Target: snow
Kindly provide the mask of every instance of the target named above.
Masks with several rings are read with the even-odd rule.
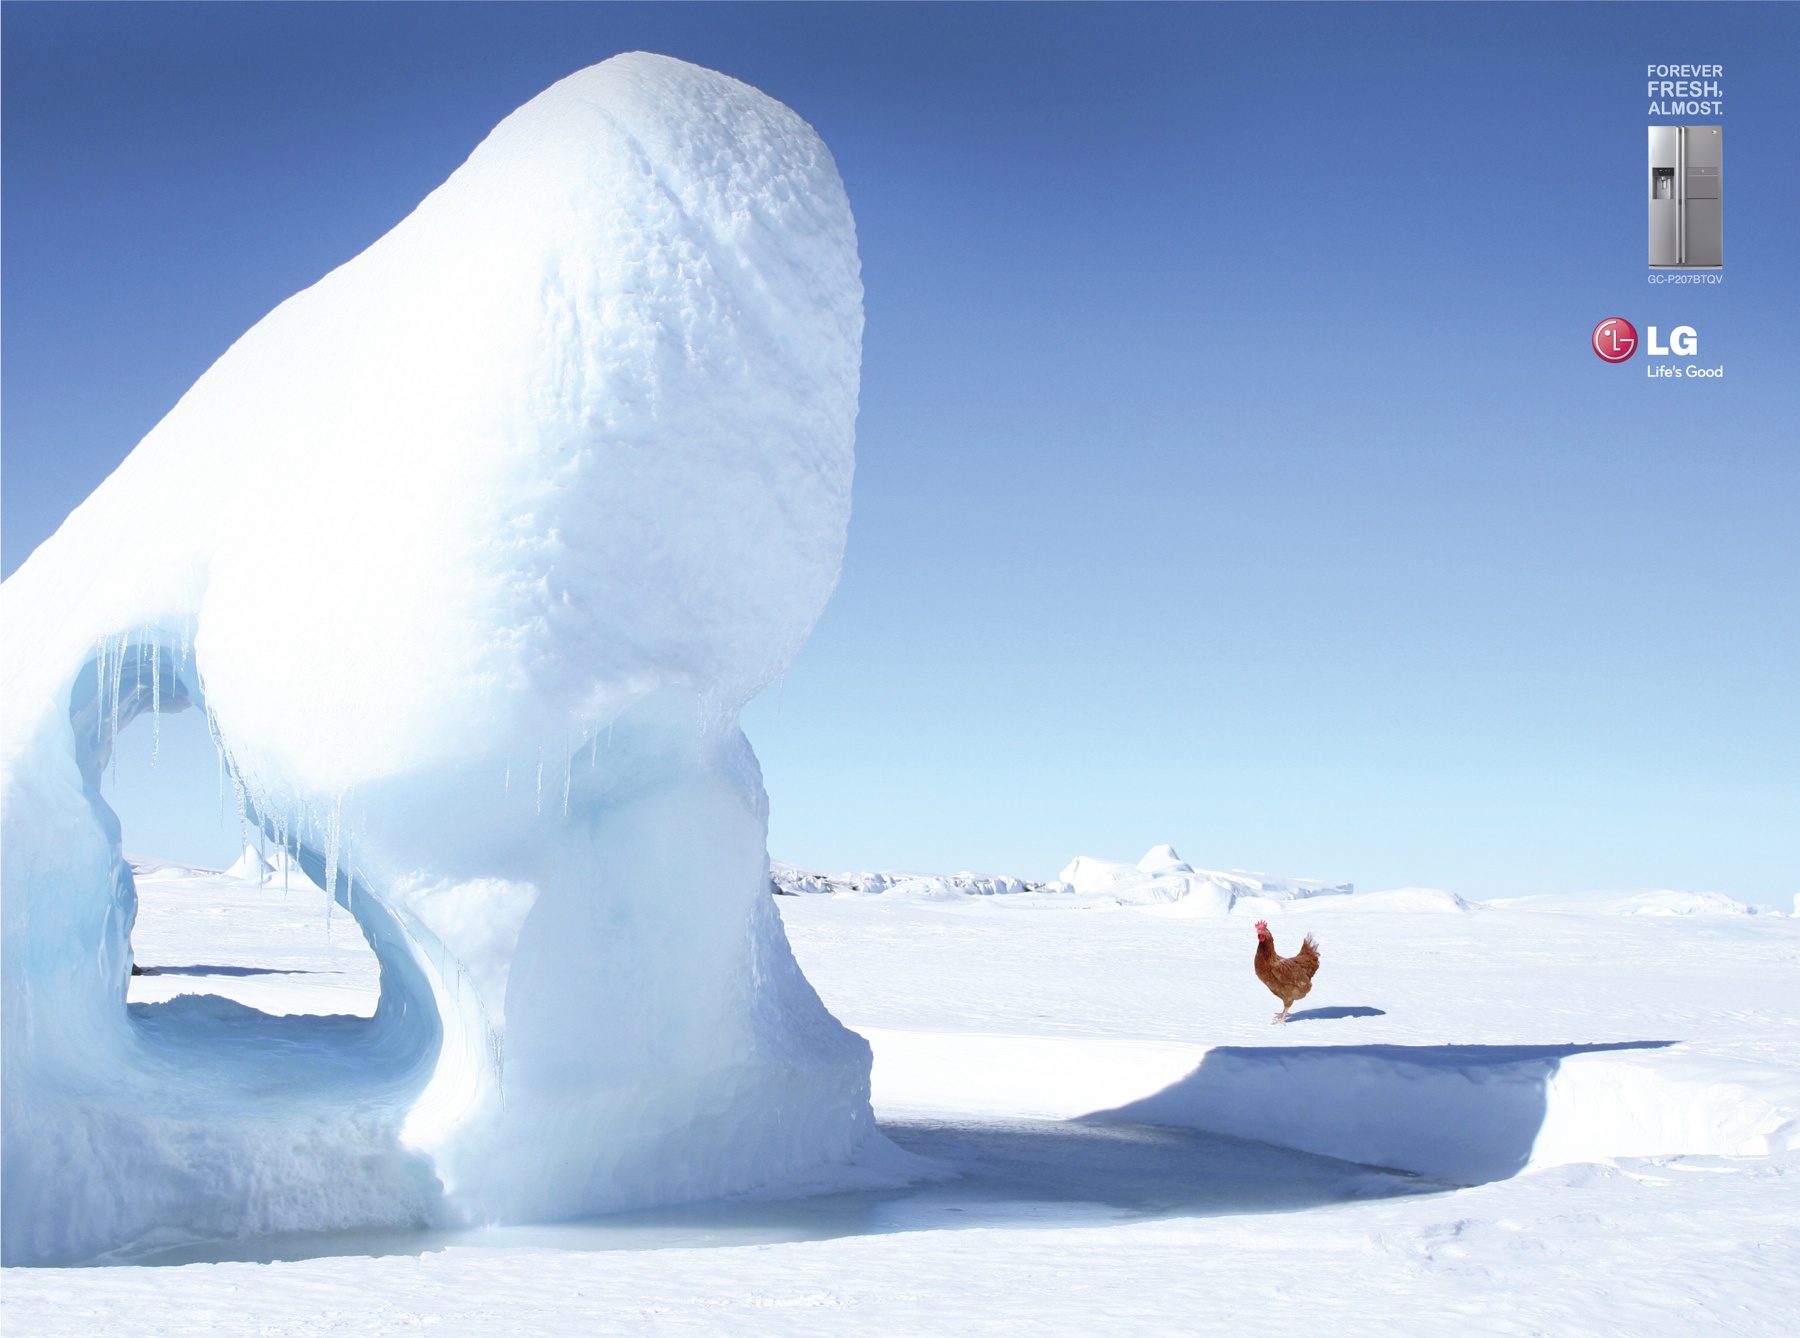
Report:
[[[131,861],[139,892],[138,917],[131,937],[138,974],[130,979],[127,1000],[132,1005],[164,1004],[182,994],[213,993],[274,1017],[313,1014],[373,1018],[380,995],[380,966],[356,922],[299,871],[277,873],[254,848],[247,847],[242,858],[225,872],[148,867],[144,860]]]
[[[1279,950],[1290,953],[1307,931],[1320,938],[1322,963],[1313,991],[1285,1027],[1268,1025],[1275,1002],[1247,967],[1255,936],[1241,917],[1170,919],[1155,908],[997,899],[914,906],[878,898],[782,899],[783,911],[808,976],[845,1020],[874,1041],[877,1110],[1071,1118],[1104,1112],[1213,1130],[1468,1183],[1568,1160],[1661,1155],[1762,1155],[1800,1148],[1800,1017],[1790,1000],[1800,923],[1782,916],[1648,917],[1625,913],[1566,915],[1468,903],[1456,914],[1370,895],[1299,900],[1273,925]],[[1433,1132],[1453,1136],[1449,1151],[1431,1149]],[[1379,908],[1359,916],[1343,909],[1367,899]]]
[[[1465,913],[1473,909],[1473,905],[1453,892],[1431,888],[1408,887],[1360,894],[1345,900],[1322,900],[1308,905],[1305,909],[1307,914],[1367,913],[1381,911],[1402,911],[1447,914]]]
[[[239,858],[222,873],[236,880],[254,882],[260,886],[274,870],[272,863],[252,846],[246,845]],[[134,867],[134,874],[138,872]]]
[[[1716,892],[1660,889],[1633,893],[1613,893],[1605,892],[1571,895],[1542,894],[1508,899],[1503,904],[1517,909],[1575,913],[1671,916],[1676,915],[1749,915],[1758,913],[1758,908]]]
[[[1387,1200],[1316,1211],[1080,1224],[1052,1232],[1024,1226],[929,1230],[767,1246],[590,1253],[550,1247],[451,1248],[417,1257],[319,1259],[283,1265],[219,1264],[178,1270],[110,1269],[13,1277],[5,1300],[10,1332],[48,1336],[92,1332],[98,1323],[117,1333],[321,1335],[662,1334],[1026,1333],[1052,1335],[1264,1332],[1277,1327],[1358,1338],[1399,1334],[1782,1334],[1792,1331],[1793,1278],[1800,1270],[1794,1227],[1793,1166],[1697,1162],[1572,1169],[1436,1198]]]
[[[248,330],[1,590],[4,824],[4,1260],[80,1260],[168,1229],[201,1235],[546,1219],[751,1189],[884,1152],[867,1105],[868,1047],[830,1018],[795,965],[767,894],[766,797],[737,713],[800,647],[838,579],[848,514],[863,314],[853,220],[830,153],[794,112],[740,82],[665,57],[634,53],[572,75],[512,114],[394,231]],[[286,856],[357,923],[380,972],[379,1006],[322,1021],[264,1004],[127,1003],[137,893],[103,789],[115,737],[136,715],[203,711],[248,840]]]
[[[1182,919],[1082,898],[966,895],[953,900],[850,894],[769,898],[828,1006],[873,1043],[875,1109],[894,1142],[937,1168],[914,1185],[794,1200],[742,1199],[546,1227],[160,1245],[161,1268],[9,1269],[0,1312],[7,1333],[401,1333],[771,1333],[1234,1331],[1303,1324],[1332,1334],[1789,1332],[1800,1279],[1800,1013],[1792,1001],[1800,922],[1781,915],[1652,916],[1475,903],[1455,914],[1393,906],[1363,915],[1325,909],[1356,898],[1301,899],[1273,925],[1283,950],[1310,928],[1324,940],[1316,988],[1286,1027],[1268,1025],[1274,1001],[1249,970],[1255,935],[1243,916]],[[157,932],[179,959],[291,963],[281,892],[208,876],[144,880],[139,959]],[[261,895],[261,912],[217,915],[205,944],[174,938],[181,911]],[[1396,1174],[1343,1159],[1354,1150],[1389,1165],[1447,1159],[1434,1173]],[[322,987],[305,974],[267,978],[298,1003]],[[217,977],[205,988],[236,993],[251,977]],[[1335,1138],[1338,1151],[1319,1156],[1302,1143]]]

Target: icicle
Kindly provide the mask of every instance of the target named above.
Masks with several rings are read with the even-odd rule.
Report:
[[[240,849],[247,847],[248,843],[247,822],[247,796],[245,783],[234,763],[229,769],[231,774],[240,833],[239,844]]]
[[[97,753],[100,749],[104,732],[103,694],[107,671],[106,663],[107,657],[106,640],[103,636],[96,639],[95,719],[93,747]]]
[[[153,663],[153,669],[151,681],[152,749],[151,766],[155,767],[159,753],[160,731],[160,645],[154,629],[151,634],[150,644]]]
[[[113,785],[117,784],[118,749],[117,745],[120,721],[120,697],[122,692],[123,664],[127,643],[127,634],[119,633],[117,652],[113,657],[114,664],[111,691],[111,733],[110,740],[112,747],[110,759]]]
[[[503,792],[510,794],[510,761],[506,765],[503,781]]]
[[[569,813],[572,781],[572,768],[574,752],[572,747],[566,751],[565,762],[565,776],[562,801],[562,816],[566,819]]]
[[[536,812],[541,816],[541,805],[543,770],[543,762],[542,747],[539,746],[536,773],[536,796],[535,800]]]
[[[340,851],[341,817],[343,798],[341,792],[327,821],[326,832],[326,852],[325,889],[327,896],[327,914],[329,918],[332,904],[335,900],[335,887]]]
[[[214,743],[218,765],[218,786],[219,802],[218,811],[219,821],[223,824],[225,812],[225,787],[226,755],[220,731],[213,710],[209,705],[204,713],[210,737]]]
[[[246,822],[252,824],[260,831],[263,813],[268,807],[267,794],[254,775],[245,777],[246,807]],[[246,847],[248,843],[248,831],[246,831]]]

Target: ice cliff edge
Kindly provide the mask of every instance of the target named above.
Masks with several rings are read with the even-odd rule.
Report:
[[[161,1233],[212,1235],[412,1222],[546,1219],[734,1192],[852,1157],[872,1137],[866,1044],[832,1020],[797,968],[767,894],[766,797],[737,713],[803,643],[837,581],[849,509],[863,311],[853,220],[833,161],[816,134],[789,109],[730,77],[637,52],[575,73],[509,116],[416,211],[365,252],[278,307],[237,342],[0,591],[3,654],[4,1262],[80,1260]],[[208,714],[245,814],[355,915],[382,963],[383,999],[375,1019],[270,1018],[247,1009],[125,1005],[135,893],[100,783],[114,737],[136,714],[192,706]]]

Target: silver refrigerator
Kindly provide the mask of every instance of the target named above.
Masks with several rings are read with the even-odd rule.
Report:
[[[1652,126],[1648,127],[1649,263],[1650,267],[1722,267],[1722,126]]]

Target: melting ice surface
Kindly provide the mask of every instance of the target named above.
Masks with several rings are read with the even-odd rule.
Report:
[[[4,618],[4,1262],[81,1260],[152,1238],[544,1221],[743,1192],[881,1153],[868,1102],[869,1048],[830,1017],[796,966],[767,893],[766,798],[737,713],[796,653],[836,583],[848,514],[862,319],[854,225],[833,161],[818,137],[786,107],[723,75],[640,52],[571,75],[507,118],[414,213],[364,253],[277,308],[238,341],[0,592]],[[125,1007],[136,891],[100,783],[117,734],[133,716],[204,711],[244,823],[353,914],[381,965],[374,1017],[282,1018],[216,1002]]]
[[[408,1232],[295,1233],[230,1240],[149,1239],[105,1262],[170,1265],[231,1260],[263,1262],[345,1255],[419,1254],[453,1246],[528,1247],[581,1251],[752,1245],[910,1231],[1012,1227],[1094,1226],[1134,1220],[1296,1211],[1341,1203],[1447,1191],[1443,1182],[1190,1129],[1013,1119],[884,1121],[881,1131],[922,1161],[912,1183],[776,1200],[751,1196],[642,1210],[581,1222]]]

